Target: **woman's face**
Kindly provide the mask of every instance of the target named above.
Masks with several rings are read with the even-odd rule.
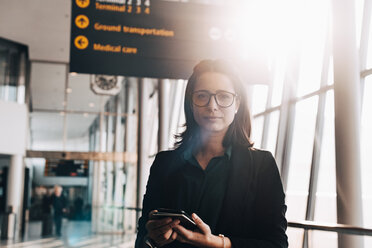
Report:
[[[206,72],[201,75],[196,82],[193,92],[193,105],[192,107],[194,119],[200,127],[202,132],[213,133],[217,134],[218,133],[225,134],[229,126],[233,121],[236,113],[239,107],[239,100],[232,95],[236,94],[232,81],[228,77],[221,73],[213,72]],[[205,106],[199,106],[203,104],[195,104],[199,99],[202,103],[204,99],[208,99],[209,94],[215,94],[220,93],[217,97],[210,96],[209,103]],[[222,107],[218,105],[221,104],[225,106],[229,103],[229,97],[233,97],[233,101],[231,105],[227,107]],[[218,98],[219,104],[216,103],[216,98]]]

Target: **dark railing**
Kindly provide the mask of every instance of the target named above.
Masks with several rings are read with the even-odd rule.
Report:
[[[350,225],[340,224],[328,223],[324,223],[312,221],[289,221],[288,223],[288,227],[299,228],[301,228],[305,230],[305,231],[312,230],[324,231],[341,233],[348,234],[357,235],[368,236],[372,236],[372,229],[364,228]],[[141,208],[131,207],[124,207],[124,209],[135,211],[138,213],[142,210]]]
[[[291,227],[297,228],[301,228],[305,230],[311,230],[328,231],[348,234],[359,235],[372,236],[372,229],[363,228],[350,225],[338,224],[321,223],[312,221],[301,221],[297,222],[288,222],[288,226]]]
[[[368,236],[372,236],[372,229],[364,228],[350,225],[340,224],[328,223],[324,223],[312,221],[289,221],[288,223],[288,227],[299,228],[301,228],[305,230],[305,231],[310,230],[326,231],[333,232],[348,234],[357,235]],[[132,207],[125,207],[125,209],[134,211],[139,212],[143,209],[140,208]]]

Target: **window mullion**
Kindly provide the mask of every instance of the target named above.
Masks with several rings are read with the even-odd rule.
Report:
[[[292,102],[296,95],[299,75],[300,55],[299,49],[296,49],[292,55],[292,59],[289,61],[285,78],[283,90],[283,96],[280,111],[278,134],[275,156],[280,170],[284,189],[286,192],[289,172],[290,151],[291,153],[292,140],[294,123],[295,111],[295,102]]]
[[[261,147],[265,149],[267,149],[268,132],[269,128],[270,120],[270,114],[265,114],[264,119],[262,134],[261,143]],[[268,91],[268,93],[266,105],[266,109],[269,109],[271,106],[271,102],[273,91],[273,85],[272,82],[269,86]]]

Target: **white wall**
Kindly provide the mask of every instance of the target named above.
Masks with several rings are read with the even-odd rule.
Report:
[[[20,155],[25,156],[26,144],[27,140],[28,120],[28,110],[26,104],[20,104],[12,102],[6,102],[0,100],[0,154],[6,154],[13,155],[17,154]]]
[[[68,63],[69,58],[70,24],[71,0],[0,0],[0,37],[15,41],[29,46],[29,56],[31,60],[38,60],[60,62]]]

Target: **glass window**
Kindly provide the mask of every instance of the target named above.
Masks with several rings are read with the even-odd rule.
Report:
[[[261,116],[254,118],[252,124],[252,130],[251,139],[254,144],[254,147],[259,148],[261,148],[262,136],[263,128],[264,116]]]
[[[333,90],[327,91],[324,117],[324,125],[321,149],[318,181],[315,204],[315,213],[314,220],[316,221],[330,223],[337,223],[337,210],[336,179],[335,156],[335,152],[334,109],[334,97]],[[316,247],[337,247],[337,233],[314,231],[310,237],[315,248]]]
[[[293,228],[289,227],[286,232],[288,237],[289,248],[295,248],[302,247],[303,242],[304,230],[300,228]],[[288,220],[288,216],[287,214],[287,218]]]
[[[251,111],[253,115],[265,111],[266,105],[267,103],[268,87],[267,85],[255,85],[251,88],[253,88],[253,91],[251,96],[252,98],[252,109]]]
[[[318,95],[301,101],[296,104],[292,147],[290,157],[287,193],[287,200],[288,210],[287,215],[288,219],[299,220],[304,219],[305,215],[308,192],[309,180],[312,157],[314,137],[318,100]]]
[[[0,100],[24,103],[24,96],[25,87],[29,85],[25,80],[27,77],[26,73],[23,69],[26,65],[25,57],[27,51],[26,47],[17,43],[6,40],[0,38]]]
[[[328,25],[329,5],[324,3],[324,1],[313,1],[309,2],[306,2],[306,12],[303,13],[305,20],[302,25],[301,30],[307,30],[301,33],[301,39],[302,43],[301,52],[301,59],[299,75],[299,82],[297,90],[297,96],[302,96],[318,90],[320,85],[320,80],[326,36],[327,27]],[[315,15],[318,17],[314,19],[311,15]]]
[[[6,84],[6,80],[7,64],[8,50],[3,48],[0,45],[0,87],[1,87]]]
[[[286,64],[283,58],[280,58],[276,64],[276,68],[273,81],[273,86],[272,84],[273,90],[272,94],[271,105],[272,107],[280,105],[282,100],[283,90],[284,81],[286,68]]]
[[[338,246],[338,235],[336,232],[316,231],[310,231],[309,234],[309,243],[311,244],[310,247],[319,248],[337,248]]]
[[[355,2],[356,22],[357,36],[356,34],[358,48],[360,48],[360,44],[361,32],[363,20],[363,14],[364,4],[365,0],[356,0]]]
[[[366,65],[367,69],[371,69],[372,67],[372,16],[370,19],[370,28],[368,42],[368,47],[366,53],[367,51],[367,63]]]
[[[277,140],[277,136],[279,121],[279,115],[280,111],[273,111],[269,116],[270,118],[268,131],[267,136],[267,146],[265,149],[269,150],[274,156],[275,154],[276,144]]]
[[[187,81],[185,80],[176,80],[170,82],[172,87],[174,88],[173,92],[171,93],[169,98],[170,102],[170,117],[169,136],[168,147],[174,147],[174,144],[176,140],[175,137],[176,133],[177,135],[184,131],[184,129],[183,125],[185,124],[184,107],[183,105],[184,99],[185,90]]]
[[[333,85],[334,83],[334,70],[333,66],[334,66],[333,60],[333,56],[330,56],[329,68],[328,73],[327,85]]]

